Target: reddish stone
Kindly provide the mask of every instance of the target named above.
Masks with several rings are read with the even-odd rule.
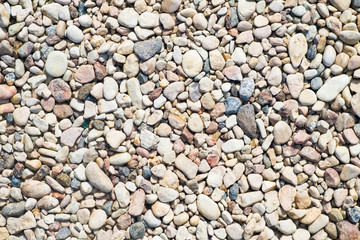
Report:
[[[318,162],[319,161],[321,157],[320,153],[317,152],[314,148],[310,147],[306,146],[308,147],[304,147],[300,152],[300,155],[304,158],[306,159],[314,162]]]
[[[295,147],[290,146],[286,146],[282,148],[284,149],[283,150],[282,155],[285,157],[292,157],[296,156],[299,152],[299,149]]]
[[[97,61],[94,65],[96,79],[99,80],[100,80],[104,79],[105,75],[106,77],[107,75],[106,67],[101,64],[98,62]]]
[[[262,90],[257,99],[257,101],[260,105],[264,106],[270,104],[272,102],[273,98],[271,92],[267,89],[263,89],[265,90]]]
[[[211,167],[214,167],[218,165],[219,160],[219,156],[215,154],[210,154],[206,157],[208,158],[206,159],[208,163]]]
[[[141,215],[145,205],[145,194],[144,190],[140,189],[138,189],[132,196],[132,200],[129,207],[128,213],[133,216],[137,216]]]
[[[1,104],[0,107],[0,115],[3,114],[8,113],[12,113],[14,111],[14,107],[12,103],[4,103],[6,104]]]
[[[198,148],[195,148],[191,150],[190,151],[188,155],[188,157],[189,159],[194,161],[198,155],[199,153],[199,152]]]
[[[81,83],[87,83],[93,81],[95,78],[95,73],[94,69],[92,65],[81,65],[77,70],[74,77],[76,81],[80,82]]]
[[[48,87],[56,101],[60,103],[64,102],[70,99],[71,97],[71,89],[70,87],[64,80],[60,79],[55,79],[50,82]]]
[[[187,127],[184,127],[183,132],[182,130],[181,136],[184,142],[191,143],[193,141],[193,137],[194,137],[192,133],[189,131]]]
[[[360,235],[358,230],[356,226],[347,221],[341,221],[336,224],[337,226],[339,238],[339,240],[358,240]]]
[[[162,88],[160,87],[155,89],[151,92],[150,92],[148,96],[151,101],[153,101],[158,98],[161,94],[162,92]]]
[[[142,157],[148,158],[149,157],[149,153],[146,149],[139,147],[136,149],[136,153]]]
[[[55,99],[52,97],[51,97],[47,99],[42,99],[40,103],[44,110],[48,112],[51,112],[53,109],[55,105]]]
[[[343,136],[344,140],[350,144],[354,145],[358,143],[359,142],[359,138],[356,135],[353,129],[345,129],[343,132]]]
[[[305,130],[301,130],[297,132],[293,137],[293,139],[294,143],[299,144],[303,144],[307,142],[310,138],[311,136],[308,134],[307,134]]]
[[[331,168],[327,168],[325,171],[325,181],[328,186],[332,188],[334,188],[338,186],[340,182],[340,178],[338,173],[335,169]]]
[[[1,100],[5,100],[9,99],[17,93],[17,90],[15,86],[9,86],[5,84],[1,84],[0,87],[0,98]]]
[[[184,151],[185,149],[185,145],[181,139],[178,139],[174,142],[173,147],[174,151],[178,154]]]
[[[210,122],[210,123],[207,129],[206,128],[206,133],[208,134],[212,134],[216,132],[218,129],[218,124],[214,121]]]
[[[47,36],[46,41],[49,45],[54,45],[60,42],[61,41],[60,37],[59,37],[55,34],[51,34]]]
[[[224,114],[226,109],[224,103],[216,103],[213,110],[212,110],[210,114],[211,118],[215,119],[220,116]]]
[[[55,105],[53,112],[58,118],[62,119],[70,117],[72,114],[73,116],[73,111],[71,107],[69,105],[65,104],[58,104],[60,105]]]
[[[117,223],[120,229],[123,230],[127,230],[130,226],[132,222],[131,220],[132,220],[131,216],[127,213],[126,213],[122,215],[117,219]]]

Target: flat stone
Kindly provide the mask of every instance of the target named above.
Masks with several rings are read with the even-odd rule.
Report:
[[[101,209],[94,209],[90,216],[89,222],[88,224],[90,229],[94,230],[98,230],[99,229],[104,225],[105,225],[107,219],[107,215],[105,211]]]
[[[224,151],[226,153],[231,153],[240,151],[243,147],[244,145],[244,141],[239,139],[231,139],[222,144],[222,151]]]
[[[350,164],[345,164],[342,169],[341,173],[340,174],[340,179],[343,181],[347,181],[351,179],[356,178],[360,173],[360,168],[354,165]]]
[[[27,107],[19,107],[21,108],[16,108],[13,113],[14,122],[19,126],[24,126],[26,125],[30,115],[30,109]]]
[[[254,204],[259,202],[263,200],[264,196],[262,192],[260,191],[256,191],[252,192],[249,192],[241,194],[239,194],[237,199],[236,200],[237,204],[238,202],[240,206],[244,208],[247,207],[251,206]]]
[[[294,201],[296,193],[296,188],[290,185],[284,185],[279,191],[279,199],[281,207],[287,212],[291,210],[292,206],[292,204]]]
[[[72,94],[70,86],[63,80],[61,79],[55,79],[50,82],[48,87],[51,92],[52,96],[55,98],[56,102],[62,103],[70,99]]]
[[[84,39],[84,35],[81,29],[74,25],[70,25],[66,30],[66,35],[69,40],[75,43],[80,43]]]
[[[292,133],[291,129],[287,123],[283,121],[280,121],[275,124],[273,133],[274,135],[274,141],[275,143],[280,145],[286,143],[290,140]]]
[[[17,92],[17,90],[15,86],[9,86],[5,84],[0,84],[0,100],[5,100],[9,99],[14,96]]]
[[[67,146],[72,147],[74,146],[76,141],[80,136],[83,130],[83,128],[79,127],[71,127],[63,132],[61,136],[60,140],[62,144]]]
[[[24,215],[18,218],[9,217],[7,220],[7,222],[6,227],[10,234],[15,234],[27,229],[35,228],[37,225],[36,221],[32,212],[31,211],[27,211]]]

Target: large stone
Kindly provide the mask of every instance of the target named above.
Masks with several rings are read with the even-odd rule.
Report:
[[[203,194],[200,194],[197,198],[197,208],[201,215],[202,215],[207,219],[211,221],[215,221],[216,220],[219,218],[221,213],[218,206],[217,205],[212,199],[207,196]]]
[[[9,217],[7,220],[7,224],[6,227],[10,234],[15,234],[28,229],[35,228],[37,225],[36,221],[32,212],[30,211],[28,211],[22,216],[18,218]]]
[[[23,195],[33,198],[41,198],[51,193],[51,188],[45,183],[35,180],[28,180],[24,182],[21,187]]]
[[[45,69],[48,74],[53,77],[60,77],[66,72],[68,64],[66,55],[62,52],[58,51],[53,51],[51,52],[50,52],[47,58],[45,65]]]
[[[86,176],[90,183],[100,191],[107,193],[108,193],[112,190],[113,186],[113,185],[110,179],[101,169],[95,162],[90,162],[86,167],[85,174],[86,172]]]
[[[195,178],[196,175],[198,170],[198,166],[184,155],[182,154],[181,154],[176,158],[175,162],[175,166],[184,173],[187,178],[191,179]]]
[[[330,0],[331,4],[337,8],[338,10],[343,11],[347,10],[349,7],[351,3],[351,0]]]
[[[350,83],[350,79],[348,75],[343,74],[329,79],[324,83],[324,85],[318,90],[317,95],[318,99],[327,102],[333,101],[342,90]]]
[[[201,57],[197,51],[195,50],[189,50],[184,54],[182,62],[182,67],[185,73],[190,77],[194,77],[196,76],[202,71],[203,67],[203,61]]]

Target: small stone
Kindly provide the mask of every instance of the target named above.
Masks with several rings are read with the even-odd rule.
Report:
[[[239,151],[243,148],[244,144],[243,140],[236,139],[232,139],[227,141],[222,145],[222,151],[224,151],[226,153],[231,153]]]
[[[137,222],[133,224],[132,224],[129,229],[130,237],[133,239],[141,239],[145,234],[146,229],[145,228],[144,224],[141,222]]]
[[[75,80],[81,83],[87,83],[93,81],[95,78],[95,74],[94,69],[92,65],[83,65],[79,67],[75,73],[75,77],[74,75]]]
[[[256,125],[254,107],[250,104],[248,104],[241,107],[240,108],[237,114],[237,120],[238,124],[244,132],[245,134],[251,138],[255,138],[256,136],[257,129]]]
[[[276,123],[274,127],[274,141],[275,143],[280,145],[285,143],[289,141],[291,137],[292,133],[291,129],[288,125],[288,124],[283,121],[280,121]]]
[[[21,107],[16,109],[15,109],[13,113],[14,121],[17,125],[21,126],[25,126],[26,125],[30,115],[30,109],[27,107]]]
[[[345,164],[342,169],[341,173],[340,174],[340,179],[343,181],[347,181],[351,179],[356,178],[360,173],[360,168],[354,165],[350,164]]]
[[[331,168],[327,168],[325,172],[325,178],[326,184],[330,187],[335,188],[339,185],[340,181],[340,179],[339,175],[336,170]]]
[[[306,53],[308,49],[308,46],[307,41],[305,37],[302,33],[297,33],[299,34],[296,34],[290,39],[288,47],[289,54],[293,67],[297,68],[300,64]]]
[[[162,45],[162,41],[161,38],[155,38],[155,39],[138,42],[135,43],[134,47],[134,51],[137,56],[143,61],[145,61],[151,58],[157,53],[161,50]]]
[[[57,102],[61,103],[66,101],[70,99],[72,94],[70,86],[64,81],[61,79],[55,79],[50,82],[48,87],[51,92],[52,96],[54,97]]]

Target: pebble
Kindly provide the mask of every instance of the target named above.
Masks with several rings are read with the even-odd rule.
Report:
[[[221,213],[216,203],[207,196],[203,194],[199,194],[201,195],[198,195],[196,203],[197,204],[197,208],[201,215],[205,217],[206,219],[211,220],[217,220],[220,216]]]
[[[291,137],[292,133],[291,129],[286,122],[282,121],[280,121],[276,123],[274,127],[274,141],[275,143],[280,145],[285,143],[288,142]]]
[[[59,51],[54,51],[50,52],[47,58],[45,65],[45,69],[48,74],[53,77],[59,77],[63,76],[67,69],[68,64],[66,55],[63,53]]]
[[[70,25],[66,30],[66,35],[69,40],[75,43],[79,43],[83,41],[84,37],[84,35],[82,31],[77,26],[73,25]]]
[[[183,56],[182,63],[182,67],[184,71],[188,76],[189,77],[194,77],[196,76],[202,71],[203,67],[203,61],[202,59],[196,50],[189,50],[191,51],[187,51]]]
[[[87,179],[88,179],[91,184],[99,190],[100,190],[106,193],[110,192],[112,190],[113,186],[111,181],[108,177],[95,162],[90,162],[86,167],[86,171],[85,171]]]
[[[42,197],[50,194],[51,192],[51,188],[46,184],[42,182],[35,180],[28,180],[23,183],[21,187],[22,192],[25,196],[35,198],[42,198]]]
[[[291,37],[288,47],[289,54],[291,61],[292,64],[294,68],[297,68],[300,64],[303,59],[304,58],[308,48],[308,45],[305,37],[302,33],[298,33]]]
[[[340,92],[350,83],[350,79],[347,75],[343,74],[344,75],[337,76],[329,79],[325,81],[324,85],[318,90],[316,96],[317,94],[318,99],[323,100],[321,101],[329,102],[333,101]]]

